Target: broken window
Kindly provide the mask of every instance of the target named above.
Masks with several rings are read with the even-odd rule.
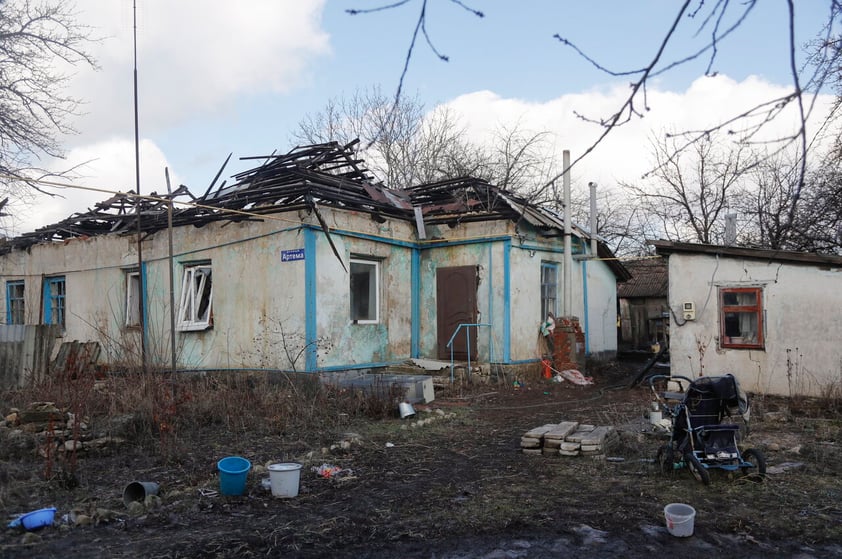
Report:
[[[24,294],[25,284],[23,280],[16,280],[14,281],[8,281],[6,285],[7,305],[7,324],[25,324],[25,303]]]
[[[178,314],[178,330],[183,331],[192,331],[208,329],[212,324],[212,266],[208,263],[196,265],[185,266],[184,271],[180,303]]]
[[[59,276],[55,277],[49,277],[44,279],[44,324],[58,324],[65,327],[65,309],[66,285],[64,276]]]
[[[377,323],[379,319],[379,263],[376,261],[352,259],[350,263],[350,317],[353,322],[362,324]]]
[[[558,287],[557,283],[558,273],[558,264],[550,262],[542,262],[541,267],[541,314],[540,321],[543,322],[551,312],[554,317],[557,315],[557,293]]]
[[[729,348],[763,349],[763,331],[762,288],[720,288],[720,343],[722,347]]]
[[[130,328],[133,327],[139,327],[141,323],[142,301],[142,296],[140,286],[140,274],[136,271],[129,271],[125,273],[126,285],[126,315],[125,326]]]

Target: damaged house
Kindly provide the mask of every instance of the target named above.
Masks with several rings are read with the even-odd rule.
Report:
[[[544,312],[561,310],[564,233],[563,218],[476,178],[449,180],[396,191],[377,183],[350,147],[331,143],[296,148],[284,155],[251,158],[259,164],[197,197],[183,186],[168,195],[141,197],[139,220],[135,195],[118,195],[64,221],[6,241],[0,249],[0,275],[5,291],[2,314],[8,324],[60,324],[60,341],[97,341],[102,349],[100,360],[113,364],[136,362],[142,345],[151,365],[166,367],[170,364],[170,333],[174,328],[177,368],[184,370],[292,370],[313,372],[384,367],[414,358],[470,360],[481,365],[534,366],[538,359],[538,333]],[[616,282],[628,275],[601,242],[595,259],[586,232],[574,226],[572,232],[571,308],[584,330],[585,352],[595,357],[613,357],[616,351]]]

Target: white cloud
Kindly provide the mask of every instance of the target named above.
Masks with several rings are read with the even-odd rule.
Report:
[[[203,115],[212,114],[229,108],[238,96],[274,92],[285,92],[309,80],[308,65],[315,57],[329,54],[329,36],[321,27],[321,15],[325,0],[251,0],[245,5],[195,0],[146,0],[138,6],[137,25],[138,88],[144,129],[154,131]],[[92,49],[101,67],[99,71],[81,69],[73,82],[74,93],[86,102],[83,109],[87,114],[76,124],[85,135],[106,136],[133,128],[133,16],[131,3],[112,0],[89,0],[79,7],[80,20],[94,28],[96,35],[105,38]]]
[[[320,26],[325,0],[250,0],[246,5],[195,0],[146,0],[138,2],[137,25],[138,86],[141,144],[141,192],[166,191],[163,173],[167,158],[153,141],[184,123],[201,118],[209,120],[257,94],[286,92],[307,82],[310,61],[330,53],[329,36]],[[44,163],[52,171],[61,172],[85,163],[75,171],[81,176],[72,182],[111,191],[135,189],[133,64],[133,8],[128,0],[88,0],[77,5],[78,22],[90,27],[94,36],[102,39],[89,49],[101,67],[97,71],[82,67],[63,69],[72,76],[70,94],[84,101],[73,124],[79,134],[62,138],[67,150],[65,159]],[[26,232],[61,220],[108,197],[109,193],[64,189],[54,197],[38,195],[35,200],[15,204],[13,233]],[[170,169],[174,187],[178,186],[177,169]],[[201,135],[191,139],[201,151]]]
[[[786,95],[790,90],[753,77],[737,82],[725,76],[698,78],[684,93],[651,89],[647,92],[648,110],[643,107],[642,100],[634,106],[645,115],[612,130],[596,149],[571,170],[571,182],[584,186],[591,180],[608,187],[620,181],[635,181],[651,168],[650,137],[670,131],[702,130],[733,117],[764,102]],[[461,96],[446,104],[461,118],[474,142],[489,142],[498,128],[518,124],[524,129],[536,132],[549,131],[554,134],[557,151],[554,155],[560,163],[562,150],[570,150],[572,160],[578,159],[597,139],[603,130],[599,125],[583,121],[577,114],[593,119],[606,118],[618,111],[628,96],[630,90],[623,85],[610,88],[565,95],[543,103],[529,103],[519,100],[502,98],[490,91],[481,91]],[[792,133],[796,122],[794,104],[769,125],[763,138],[783,137]],[[818,101],[816,114],[820,116],[831,100],[830,96],[824,96]],[[813,118],[811,130],[817,131],[818,118]]]
[[[84,188],[62,187],[43,185],[43,189],[55,196],[39,194],[23,208],[17,210],[18,225],[16,233],[31,231],[40,227],[58,222],[77,212],[85,212],[95,204],[110,197],[112,192],[134,190],[136,185],[135,170],[135,150],[133,141],[118,138],[70,150],[65,160],[56,163],[55,172],[73,167],[75,175],[73,179],[53,179],[57,183],[79,186]],[[141,176],[141,191],[147,194],[154,190],[160,193],[166,192],[166,183],[163,169],[167,166],[166,157],[155,144],[147,140],[140,143]],[[178,177],[171,174],[172,189],[178,188]]]

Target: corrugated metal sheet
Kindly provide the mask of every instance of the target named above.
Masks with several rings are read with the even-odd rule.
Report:
[[[628,270],[632,277],[625,283],[618,285],[618,297],[623,298],[640,298],[667,297],[668,283],[668,271],[666,261],[662,258],[647,258],[635,260],[624,260],[623,265]]]

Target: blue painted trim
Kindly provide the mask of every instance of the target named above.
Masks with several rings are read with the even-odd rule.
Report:
[[[306,349],[305,354],[305,370],[311,372],[316,371],[318,367],[317,326],[317,271],[316,234],[314,229],[305,227],[304,232],[305,264],[305,338]]]
[[[508,361],[503,364],[510,365],[518,365],[527,364],[538,363],[541,361],[540,360],[536,358],[534,359],[520,360],[512,361]]]
[[[511,242],[511,236],[500,236],[461,240],[426,242],[405,241],[381,236],[340,229],[330,229],[331,234],[338,235],[367,240],[375,241],[380,243],[408,248],[417,248],[423,250],[430,248],[437,248],[451,246],[456,246],[486,243],[498,241],[507,241]],[[302,226],[303,228],[316,231],[321,231],[322,227],[314,225],[308,224]]]
[[[330,229],[330,234],[379,242],[379,243],[407,248],[419,248],[420,243],[399,240],[381,236],[362,233],[347,230],[337,229]],[[302,226],[305,230],[314,231],[322,231],[322,227],[315,225],[307,224]]]
[[[64,327],[64,314],[66,311],[65,301],[66,293],[66,287],[65,276],[57,276],[44,278],[43,290],[44,312],[44,324],[58,324]],[[51,286],[54,284],[63,284],[65,293],[56,297],[62,304],[56,306],[61,309],[61,316],[54,318],[52,315],[52,307]]]
[[[141,302],[141,309],[143,329],[142,334],[144,341],[145,347],[149,347],[149,343],[148,332],[149,328],[148,323],[148,298],[147,279],[148,275],[147,264],[146,262],[141,262],[140,272]]]
[[[10,280],[6,282],[6,324],[13,324],[12,307],[12,298],[11,296],[12,288],[18,286],[24,286],[24,290],[25,288],[25,280]],[[24,292],[24,305],[25,303],[25,291]],[[25,322],[25,316],[24,319]]]
[[[582,280],[584,304],[584,327],[585,349],[585,354],[590,355],[589,332],[589,306],[588,289],[587,270],[588,262],[584,262],[582,266]]]
[[[511,269],[510,253],[512,248],[512,241],[508,237],[503,244],[504,251],[503,256],[503,268],[504,274],[503,297],[503,360],[508,363],[511,358]]]
[[[354,364],[331,366],[318,369],[319,372],[331,372],[355,369],[381,368],[385,367],[402,365],[405,361],[389,361],[391,362],[368,363]]]
[[[419,246],[423,249],[436,248],[477,244],[492,243],[501,241],[511,243],[511,236],[496,236],[494,237],[487,237],[471,239],[447,241],[439,241],[432,243],[419,243]]]
[[[421,266],[420,261],[420,249],[413,247],[411,255],[411,357],[416,358],[420,357],[420,307],[421,287],[420,270]]]
[[[378,368],[401,365],[405,361],[395,361],[391,362],[343,365],[327,367],[313,371],[298,371],[287,369],[265,368],[232,367],[220,368],[180,368],[175,371],[177,373],[193,373],[202,372],[206,373],[215,372],[250,372],[273,373],[299,373],[322,372],[332,372],[349,370],[354,369],[365,369]]]
[[[563,254],[564,252],[563,248],[558,248],[546,247],[538,245],[532,245],[522,244],[513,248],[515,248],[522,250],[526,250],[531,251],[548,253],[555,254]],[[582,255],[587,254],[583,251],[573,249],[572,253],[574,256],[578,255]]]

